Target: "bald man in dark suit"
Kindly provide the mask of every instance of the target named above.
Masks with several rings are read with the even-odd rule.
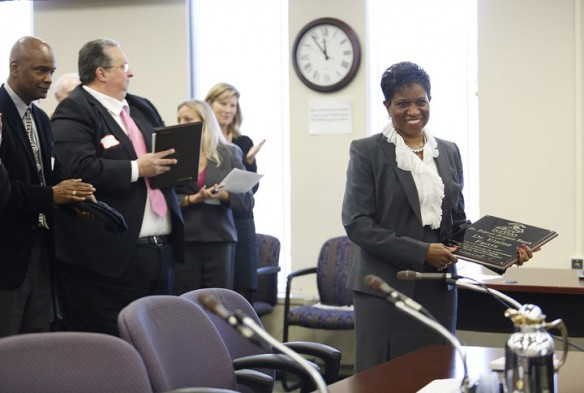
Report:
[[[51,318],[51,296],[50,271],[54,255],[52,232],[54,206],[83,201],[93,195],[94,188],[78,179],[58,181],[62,178],[59,163],[55,156],[51,129],[48,116],[32,102],[46,97],[51,84],[56,61],[52,48],[45,42],[35,37],[23,37],[13,45],[10,55],[10,71],[7,83],[0,87],[0,112],[2,116],[2,142],[0,146],[0,161],[1,199],[5,204],[0,210],[0,337],[23,333],[48,331]],[[9,181],[10,187],[3,187]],[[3,195],[8,188],[10,193]]]

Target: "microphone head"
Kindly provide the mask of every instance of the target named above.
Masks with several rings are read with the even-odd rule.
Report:
[[[220,304],[218,300],[213,296],[208,294],[202,293],[200,294],[199,294],[197,298],[200,304],[206,309],[212,312],[216,313],[217,309]]]
[[[364,277],[364,283],[368,286],[377,291],[385,293],[385,292],[382,288],[383,285],[386,284],[382,279],[375,275],[369,274]]]
[[[231,318],[233,317],[233,314],[226,309],[221,302],[212,295],[203,293],[198,295],[197,299],[202,307],[211,312],[226,320],[231,324],[232,324]]]
[[[397,279],[401,280],[410,281],[414,281],[418,279],[418,272],[409,270],[404,270],[406,271],[399,271],[397,274]]]

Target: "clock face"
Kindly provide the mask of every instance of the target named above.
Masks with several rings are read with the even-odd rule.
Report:
[[[310,23],[302,29],[295,42],[293,50],[293,65],[298,76],[307,86],[317,91],[326,92],[336,91],[347,85],[356,75],[360,62],[360,46],[356,35],[352,29],[342,21],[331,18],[322,18]]]

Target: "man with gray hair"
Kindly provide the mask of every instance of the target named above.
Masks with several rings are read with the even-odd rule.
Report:
[[[79,77],[78,73],[66,73],[58,78],[54,86],[55,92],[54,90],[55,97],[58,103],[62,101],[65,98],[72,92],[75,87],[81,83]]]
[[[175,149],[152,153],[152,136],[155,128],[164,125],[159,113],[150,101],[128,93],[129,82],[133,76],[126,55],[118,42],[108,39],[98,39],[85,44],[79,52],[78,64],[81,83],[57,108],[52,119],[57,154],[62,161],[67,174],[83,178],[97,186],[96,198],[114,208],[124,216],[128,230],[121,234],[108,231],[102,222],[82,220],[67,214],[59,214],[55,232],[56,250],[62,282],[64,324],[68,330],[99,332],[118,335],[117,318],[119,311],[134,300],[147,295],[172,294],[173,263],[182,262],[184,251],[184,224],[174,189],[151,189],[150,179],[169,170],[177,160],[169,157]]]

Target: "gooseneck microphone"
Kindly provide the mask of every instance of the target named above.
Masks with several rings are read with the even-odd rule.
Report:
[[[446,283],[454,284],[454,282],[460,278],[458,275],[449,273],[422,273],[410,270],[406,270],[404,271],[399,271],[397,274],[397,278],[400,280],[410,281],[429,280],[442,280],[448,282]]]
[[[221,318],[225,320],[228,324],[237,329],[242,335],[251,340],[255,342],[255,339],[253,330],[246,326],[241,324],[238,320],[234,314],[229,311],[214,297],[210,295],[204,294],[200,294],[198,297],[199,302],[203,307],[217,315]]]
[[[270,335],[251,318],[245,315],[239,310],[234,313],[227,310],[214,296],[202,293],[198,297],[199,302],[208,310],[214,313],[226,321],[232,326],[239,330],[244,336],[250,338],[255,337],[259,337],[280,352],[290,357],[295,362],[309,375],[319,392],[324,393],[328,392],[327,386],[319,372],[312,366],[299,354],[281,343]],[[249,336],[240,329],[245,327],[251,334]]]
[[[388,298],[392,303],[396,303],[394,301],[389,299],[390,298],[401,301],[409,307],[413,309],[422,313],[430,318],[435,319],[423,306],[407,296],[391,287],[384,281],[379,277],[375,275],[370,274],[365,276],[364,281],[366,285],[377,291],[388,295]]]
[[[434,280],[442,280],[449,284],[455,285],[459,288],[467,289],[472,291],[486,293],[503,302],[505,306],[519,309],[522,305],[521,303],[499,291],[487,287],[483,284],[477,281],[467,277],[459,276],[455,274],[447,273],[421,273],[409,270],[397,272],[397,278],[400,280],[411,281]]]
[[[396,308],[404,312],[428,327],[436,331],[452,344],[462,358],[464,369],[464,376],[461,383],[461,389],[465,392],[469,392],[469,382],[466,355],[459,340],[447,329],[435,320],[409,305],[402,299],[408,299],[417,304],[417,302],[391,288],[387,283],[380,278],[374,275],[367,275],[364,279],[365,284],[376,290],[386,294],[388,290],[391,294],[387,296],[387,300],[394,304]],[[398,293],[400,297],[392,295],[394,292]]]

